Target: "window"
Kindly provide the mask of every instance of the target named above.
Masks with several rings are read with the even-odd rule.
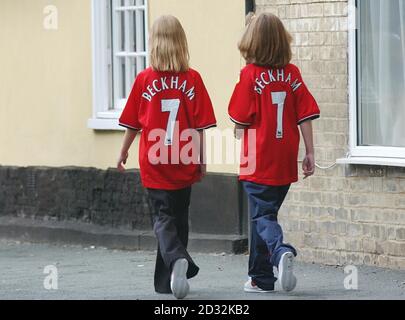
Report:
[[[405,166],[405,0],[364,0],[358,1],[350,0],[350,6],[349,21],[353,22],[349,32],[350,94],[350,152],[351,158],[340,161],[344,163],[375,164],[399,166]]]
[[[148,66],[147,45],[147,28],[148,24],[147,13],[147,0],[93,0],[93,117],[88,122],[89,128],[107,130],[121,130],[117,122],[132,87],[135,77]]]

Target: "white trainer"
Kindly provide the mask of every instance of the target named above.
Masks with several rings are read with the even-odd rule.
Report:
[[[178,260],[174,263],[173,269],[171,275],[171,289],[174,296],[178,299],[182,299],[186,297],[189,292],[189,285],[187,279],[188,261],[183,258]]]
[[[282,255],[278,267],[278,275],[279,281],[281,286],[284,291],[289,292],[293,290],[296,286],[297,282],[297,278],[294,276],[293,271],[294,254],[290,252],[287,252]]]
[[[273,292],[273,290],[271,290],[267,291],[260,288],[255,284],[252,281],[250,277],[249,280],[245,283],[244,287],[244,291],[248,293],[266,293]]]

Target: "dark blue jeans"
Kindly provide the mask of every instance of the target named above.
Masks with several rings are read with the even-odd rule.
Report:
[[[295,248],[288,244],[283,243],[283,232],[281,227],[278,222],[278,212],[289,190],[290,185],[282,186],[272,186],[262,185],[250,182],[243,182],[244,188],[248,196],[249,202],[250,222],[251,226],[249,266],[249,275],[259,288],[266,290],[274,290],[274,284],[277,279],[274,275],[273,270],[273,266],[277,266],[283,253],[292,252],[296,257],[297,253]]]

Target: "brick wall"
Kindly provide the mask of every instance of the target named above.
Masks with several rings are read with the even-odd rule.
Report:
[[[92,224],[114,228],[143,229],[150,229],[151,224],[147,196],[141,184],[139,175],[132,172],[125,174],[121,174],[114,170],[105,171],[91,168],[80,168],[72,167],[68,168],[24,167],[6,167],[0,166],[0,217],[14,217],[50,221],[67,221]]]
[[[72,222],[88,226],[88,230],[94,225],[130,231],[131,230],[148,231],[152,230],[150,213],[151,209],[149,203],[146,190],[142,186],[139,171],[129,171],[123,174],[114,169],[102,170],[91,168],[70,167],[60,168],[38,167],[8,167],[0,166],[0,219],[4,219],[8,223],[9,218],[19,218],[34,222]],[[247,205],[239,195],[243,195],[236,175],[214,174],[210,172],[202,182],[193,186],[190,210],[190,232],[200,235],[200,239],[206,235],[225,236],[240,236],[240,240],[247,238]],[[211,208],[215,203],[215,209]]]
[[[302,260],[332,264],[364,264],[405,269],[405,169],[368,166],[337,166],[330,170],[318,170],[316,176],[296,184],[292,189],[280,214],[287,241],[297,245]],[[336,159],[344,157],[348,150],[348,60],[347,56],[348,22],[348,0],[256,0],[257,12],[265,11],[275,13],[282,19],[294,38],[294,61],[301,69],[304,79],[320,105],[322,118],[314,123],[315,133],[316,157],[319,164],[326,166],[334,163]]]

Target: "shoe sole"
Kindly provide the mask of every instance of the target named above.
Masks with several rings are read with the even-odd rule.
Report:
[[[293,273],[293,263],[294,257],[293,253],[285,253],[282,257],[279,266],[279,278],[281,286],[284,291],[289,292],[295,289],[297,281],[297,280]]]
[[[185,259],[180,259],[175,262],[175,263],[173,267],[171,283],[171,288],[174,296],[178,299],[182,299],[186,297],[189,292],[189,285],[187,279],[188,261]]]

